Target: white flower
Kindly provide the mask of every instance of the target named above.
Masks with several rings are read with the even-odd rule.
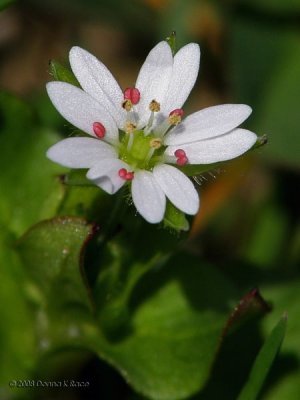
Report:
[[[222,105],[206,108],[191,115],[181,121],[183,114],[182,107],[194,85],[198,74],[200,58],[200,50],[197,44],[191,43],[180,49],[174,57],[167,42],[162,41],[151,50],[139,73],[135,87],[126,89],[123,93],[117,82],[107,68],[91,54],[78,47],[73,47],[70,52],[70,65],[82,89],[63,82],[51,82],[47,84],[47,91],[54,105],[64,118],[84,132],[88,133],[91,137],[73,137],[60,141],[48,150],[47,155],[51,160],[69,168],[88,168],[87,178],[111,195],[116,192],[126,183],[130,184],[133,201],[139,213],[150,223],[158,223],[164,218],[167,197],[179,210],[192,215],[198,212],[199,204],[198,194],[189,178],[179,168],[185,164],[208,164],[232,159],[242,154],[252,147],[257,138],[255,134],[247,130],[236,128],[251,114],[251,108],[246,105]]]

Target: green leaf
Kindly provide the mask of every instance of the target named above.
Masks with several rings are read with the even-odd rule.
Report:
[[[24,272],[17,256],[13,250],[13,239],[4,226],[0,226],[0,271],[1,279],[0,302],[0,346],[1,350],[0,355],[0,364],[5,367],[0,369],[0,391],[3,398],[10,398],[11,390],[8,385],[8,382],[13,379],[23,379],[28,378],[35,361],[36,355],[36,344],[34,340],[34,333],[32,320],[32,316],[29,309],[24,292]]]
[[[270,369],[279,350],[283,340],[286,329],[287,317],[288,316],[284,315],[272,331],[269,337],[264,344],[257,357],[250,373],[249,378],[240,395],[237,400],[256,400],[259,393]]]
[[[74,74],[67,68],[58,62],[52,59],[49,63],[49,67],[50,73],[53,77],[55,80],[65,82],[79,87],[80,85]]]
[[[52,309],[59,311],[67,312],[67,308],[85,308],[87,313],[91,310],[91,303],[86,284],[84,271],[81,262],[86,243],[91,237],[93,233],[93,226],[89,225],[82,219],[66,217],[64,218],[56,218],[38,223],[27,232],[18,242],[17,249],[24,265],[28,273],[28,277],[38,292],[41,303]]]
[[[63,187],[55,177],[59,171],[63,172],[63,168],[49,161],[46,157],[46,152],[49,147],[59,140],[58,135],[37,126],[29,108],[23,103],[17,99],[2,92],[0,96],[0,107],[2,111],[3,127],[0,134],[2,155],[0,159],[0,168],[3,172],[0,177],[0,186],[5,189],[5,196],[0,197],[0,222],[17,234],[21,234],[31,225],[44,218],[48,218],[54,215],[64,194]]]
[[[139,392],[152,399],[158,400],[179,399],[187,397],[201,389],[209,376],[210,370],[220,343],[220,338],[229,310],[229,304],[234,296],[234,290],[221,274],[208,265],[199,263],[199,260],[184,254],[177,254],[166,263],[163,267],[159,267],[159,261],[136,285],[130,297],[129,310],[131,317],[127,326],[114,340],[100,341],[96,335],[89,339],[100,356],[118,369],[128,382]]]

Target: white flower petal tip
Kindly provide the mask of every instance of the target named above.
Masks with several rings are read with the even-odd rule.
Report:
[[[170,145],[181,145],[215,137],[229,132],[237,127],[249,117],[252,111],[250,106],[242,104],[224,104],[226,105],[221,105],[209,107],[192,114],[185,119],[183,123],[174,128],[167,136],[165,140],[165,144]]]
[[[119,85],[107,67],[94,56],[87,51],[79,47],[75,46],[70,50],[69,57],[71,67],[82,88],[92,97],[98,101],[113,116],[117,123],[118,127],[122,128],[125,120],[125,113],[121,106],[123,99],[123,94]]]
[[[117,154],[113,147],[101,141],[92,138],[78,137],[68,138],[61,141],[49,148],[46,154],[49,159],[59,164],[69,168],[89,168],[98,163],[100,159],[111,158],[109,159],[117,158]]]
[[[257,139],[256,134],[248,130],[242,129],[235,129],[227,134],[196,142],[183,145],[180,145],[180,148],[185,151],[190,164],[209,164],[217,162],[226,161],[240,156],[250,149],[255,143]],[[166,150],[165,154],[171,157],[179,146],[169,146]]]
[[[185,213],[192,215],[196,214],[198,212],[200,203],[198,194],[194,186],[188,177],[187,177],[180,171],[176,168],[169,165],[162,164],[155,167],[153,171],[154,178],[158,183],[162,190],[172,203],[179,209]]]
[[[146,220],[150,223],[158,223],[162,221],[165,212],[166,204],[166,198],[158,183],[156,181],[152,173],[148,171],[139,171],[135,173],[135,176],[132,182],[132,195],[133,201],[138,211],[142,216]]]
[[[140,70],[135,86],[141,94],[140,102],[136,105],[136,110],[139,116],[139,127],[144,127],[150,117],[149,105],[152,100],[156,100],[160,104],[164,99],[172,76],[173,62],[173,56],[169,45],[164,40],[155,46],[150,52]]]
[[[175,109],[182,107],[194,86],[198,75],[200,62],[200,47],[195,43],[190,43],[179,50],[175,55],[174,60],[171,80],[164,100],[162,106],[163,111],[167,113]]]
[[[62,82],[51,82],[46,85],[48,94],[53,104],[63,117],[73,125],[87,133],[95,137],[95,132],[92,125],[97,122],[102,124],[105,127],[106,135],[107,140],[114,140],[118,139],[118,129],[114,120],[106,110],[96,101],[92,97],[82,90],[70,84]]]

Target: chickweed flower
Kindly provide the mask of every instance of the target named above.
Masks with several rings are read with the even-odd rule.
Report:
[[[134,87],[128,87],[123,92],[108,69],[90,53],[78,47],[73,47],[70,52],[70,65],[82,88],[76,87],[68,83],[55,81],[47,84],[47,90],[52,103],[65,119],[92,137],[70,137],[59,142],[50,148],[47,153],[49,159],[66,167],[88,169],[87,178],[109,194],[114,194],[125,184],[129,185],[133,201],[138,212],[150,223],[159,223],[164,217],[167,199],[183,212],[191,215],[196,214],[199,208],[199,196],[191,180],[181,171],[181,167],[190,164],[209,164],[223,161],[238,157],[253,146],[257,138],[254,133],[244,129],[236,128],[251,114],[251,107],[241,104],[228,104],[209,107],[185,117],[182,108],[195,83],[198,74],[200,59],[200,50],[197,44],[191,43],[183,47],[173,57],[171,49],[167,42],[162,41],[151,50],[140,70]]]

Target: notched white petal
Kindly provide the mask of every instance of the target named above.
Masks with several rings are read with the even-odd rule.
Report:
[[[109,112],[102,107],[96,100],[79,88],[67,83],[61,82],[49,82],[46,87],[49,96],[53,104],[63,117],[73,125],[87,133],[93,136],[95,136],[93,129],[93,122],[100,122],[106,127],[106,135],[107,139],[118,140],[118,129],[114,119],[110,116]]]
[[[132,195],[133,201],[136,207],[138,212],[150,223],[159,223],[163,218],[165,212],[166,202],[166,198],[163,192],[158,184],[154,178],[152,173],[148,171],[137,171],[132,182]]]
[[[189,95],[196,81],[198,74],[200,62],[200,47],[195,43],[191,43],[179,49],[174,58],[174,62],[172,71],[172,75],[165,99],[163,100],[162,107],[162,112],[169,114],[173,110],[182,107]]]
[[[155,179],[165,194],[174,205],[179,209],[185,213],[193,215],[196,214],[199,208],[199,197],[197,192],[194,186],[188,177],[176,168],[165,164],[157,166],[153,169],[153,174]]]
[[[79,47],[75,46],[70,51],[69,55],[71,67],[82,88],[105,107],[115,119],[119,128],[123,127],[125,119],[125,113],[121,106],[123,99],[123,94],[119,85],[107,67],[94,56],[87,51]]]
[[[144,126],[148,121],[149,115],[150,117],[149,105],[152,100],[156,100],[157,102],[161,103],[165,96],[171,77],[173,65],[173,56],[169,45],[164,40],[155,46],[150,52],[140,70],[135,86],[139,89],[141,96],[139,103],[134,107],[138,113],[140,118],[139,123],[139,127]]]
[[[243,129],[235,129],[227,134],[188,144],[180,145],[180,148],[184,150],[188,159],[190,164],[208,164],[232,159],[241,155],[251,148],[255,143],[258,137],[253,132]],[[164,153],[167,155],[173,155],[178,146],[169,146]]]
[[[237,127],[248,118],[252,111],[250,106],[242,104],[226,104],[209,107],[192,114],[183,120],[182,124],[181,124],[176,127],[166,136],[165,141],[166,145],[178,145],[190,143],[210,138],[224,134],[232,130]]]
[[[118,173],[121,168],[129,169],[128,165],[119,159],[115,158],[109,158],[107,159],[99,160],[96,165],[93,166],[88,172],[86,176],[98,186],[108,193],[113,194],[117,192],[125,183],[124,179],[120,178]]]
[[[113,147],[99,140],[92,138],[75,137],[65,139],[57,143],[48,149],[47,153],[47,157],[51,160],[59,164],[69,168],[89,168],[96,164],[101,160],[107,158],[116,158],[117,156],[116,152]]]

